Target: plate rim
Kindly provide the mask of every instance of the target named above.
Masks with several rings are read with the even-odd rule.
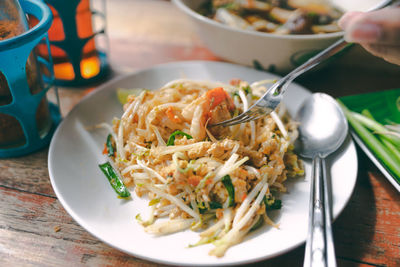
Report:
[[[94,237],[102,242],[115,249],[123,252],[129,255],[152,262],[170,265],[193,266],[232,266],[258,262],[277,257],[297,248],[305,242],[305,240],[297,242],[297,243],[282,250],[263,256],[232,262],[194,263],[185,263],[149,257],[145,255],[135,253],[124,249],[112,244],[106,240],[88,230],[90,227],[84,220],[80,218],[68,204],[60,192],[56,184],[54,174],[52,160],[54,152],[54,145],[56,138],[52,138],[49,148],[48,159],[48,170],[51,184],[57,198],[63,207],[72,218],[76,222],[87,232]],[[209,65],[207,64],[243,68],[256,72],[263,72],[246,66],[224,62],[216,61],[193,60],[191,61],[179,61],[155,65],[150,67],[133,71],[116,77],[97,87],[92,91],[81,99],[64,118],[59,125],[54,133],[54,137],[58,136],[65,121],[80,109],[78,107],[85,105],[85,103],[95,95],[100,93],[100,92],[109,90],[111,91],[116,89],[113,85],[123,80],[133,76],[137,76],[143,73],[151,71],[157,71],[164,68],[175,68],[184,66],[188,64],[199,65]],[[340,215],[348,204],[353,194],[357,182],[358,170],[358,158],[357,151],[355,151],[354,163],[356,164],[355,169],[355,176],[353,185],[350,193],[345,199],[343,207],[340,208],[336,216],[332,220],[336,220]],[[349,137],[348,149],[355,149],[355,145],[353,140]],[[310,94],[313,92],[300,85],[297,85]],[[279,77],[281,76],[267,72],[265,72],[272,76]]]

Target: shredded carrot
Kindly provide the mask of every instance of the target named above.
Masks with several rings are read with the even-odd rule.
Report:
[[[136,113],[133,118],[133,123],[137,123],[138,121],[138,116]]]
[[[223,216],[223,209],[217,209],[216,211],[216,215],[217,219],[221,219]]]
[[[175,116],[174,110],[175,109],[171,106],[166,109],[166,113],[168,117],[172,122],[177,123],[181,123],[182,121],[176,114]]]
[[[210,104],[210,109],[212,110],[225,100],[227,100],[229,105],[228,108],[233,111],[234,107],[233,101],[227,92],[221,87],[217,87],[213,89],[208,91],[206,94],[206,98],[207,98]]]
[[[199,176],[193,175],[194,176],[190,176],[188,179],[188,184],[192,185],[193,186],[197,186],[202,178],[203,177]]]
[[[221,87],[217,87],[213,89],[208,91],[206,94],[207,99],[211,102],[210,104],[210,108],[213,109],[217,106],[223,101],[227,98],[227,94],[223,88]]]
[[[241,80],[242,79],[234,78],[236,79],[232,79],[230,82],[230,84],[234,86],[238,86],[240,84]]]
[[[241,199],[241,203],[242,202],[246,199],[247,195],[248,194],[244,194]]]
[[[241,168],[239,168],[238,171],[240,175],[240,177],[245,177],[249,176],[248,170],[247,172],[245,169]]]
[[[104,155],[108,153],[108,150],[106,144],[104,144],[104,148],[103,149],[102,154],[104,154]]]

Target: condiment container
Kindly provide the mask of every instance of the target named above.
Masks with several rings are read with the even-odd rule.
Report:
[[[45,42],[46,32],[50,26],[52,17],[50,11],[46,5],[40,2],[29,0],[3,0],[0,9],[0,157],[5,157],[22,155],[38,149],[49,143],[53,131],[59,119],[59,108],[50,106],[46,98],[46,93],[50,88],[50,84],[45,84],[42,78],[41,69],[47,69],[47,73],[52,73],[51,64],[43,59],[35,57],[34,49],[38,43]],[[29,14],[37,18],[38,24],[29,30],[25,15]],[[51,80],[50,76],[46,80]]]

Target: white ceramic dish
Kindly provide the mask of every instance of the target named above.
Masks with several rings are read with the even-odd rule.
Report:
[[[239,78],[249,81],[254,81],[269,78],[276,78],[276,76],[245,67],[225,63],[194,61],[192,62],[170,63],[134,73],[105,84],[83,99],[67,116],[56,131],[50,146],[48,163],[51,182],[59,200],[70,215],[84,228],[93,235],[113,247],[132,255],[160,263],[201,266],[206,265],[233,265],[257,261],[276,256],[296,247],[305,241],[307,230],[310,175],[310,163],[305,161],[306,177],[292,180],[287,183],[288,193],[281,195],[283,208],[272,215],[275,221],[280,223],[280,230],[265,226],[253,232],[241,243],[229,249],[224,257],[218,258],[207,255],[212,244],[188,249],[188,245],[197,242],[199,234],[189,231],[161,237],[154,237],[144,232],[142,227],[136,222],[135,217],[139,212],[144,218],[148,209],[147,202],[134,195],[132,201],[119,200],[97,165],[105,160],[101,154],[107,133],[100,130],[88,131],[86,127],[105,121],[110,122],[113,117],[122,115],[122,108],[116,97],[116,88],[157,88],[169,81],[184,76],[189,78],[215,80],[226,82],[233,78]],[[349,200],[356,182],[357,166],[357,157],[354,143],[348,138],[344,146],[329,159],[330,172],[333,182],[333,213],[336,218]],[[285,95],[284,101],[293,115],[303,100],[311,93],[297,84],[292,84]]]
[[[265,68],[278,73],[285,73],[304,62],[304,60],[319,51],[327,47],[342,36],[342,32],[324,34],[292,35],[279,35],[238,29],[227,26],[201,15],[195,11],[206,0],[173,0],[174,3],[186,14],[190,17],[194,24],[200,37],[208,48],[216,55],[231,62],[251,66],[253,65],[253,61],[256,60]],[[343,11],[363,11],[367,10],[381,1],[378,0],[365,0],[361,1],[351,0],[332,0],[331,2]]]

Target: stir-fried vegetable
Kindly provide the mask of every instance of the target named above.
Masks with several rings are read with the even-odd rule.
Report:
[[[225,175],[222,179],[222,183],[223,183],[228,192],[228,206],[230,207],[234,206],[235,194],[235,190],[230,177],[229,175]]]
[[[269,196],[267,200],[267,197],[264,197],[263,201],[264,201],[266,211],[270,210],[281,209],[282,205],[282,204],[281,200],[275,198],[271,196]]]
[[[341,16],[342,12],[326,1],[304,0],[273,1],[259,0],[209,0],[204,2],[197,11],[201,14],[228,26],[244,30],[264,32],[280,34],[316,34],[342,31],[337,24],[337,19]]]
[[[109,162],[105,162],[107,163],[101,164],[99,166],[101,170],[107,178],[109,180],[110,184],[117,194],[121,197],[126,198],[130,196],[131,195],[130,193],[124,184],[122,180],[116,171]]]
[[[194,138],[190,135],[179,130],[178,130],[174,132],[170,135],[170,136],[168,140],[166,145],[169,146],[173,146],[175,141],[176,136],[178,135],[182,136],[186,136],[188,140],[189,139],[190,139]]]
[[[218,202],[212,201],[210,202],[209,203],[210,209],[217,209],[222,208],[222,205]]]
[[[115,151],[113,143],[113,139],[112,134],[109,134],[107,138],[106,144],[107,152],[108,156],[110,157],[114,157],[115,155]]]

